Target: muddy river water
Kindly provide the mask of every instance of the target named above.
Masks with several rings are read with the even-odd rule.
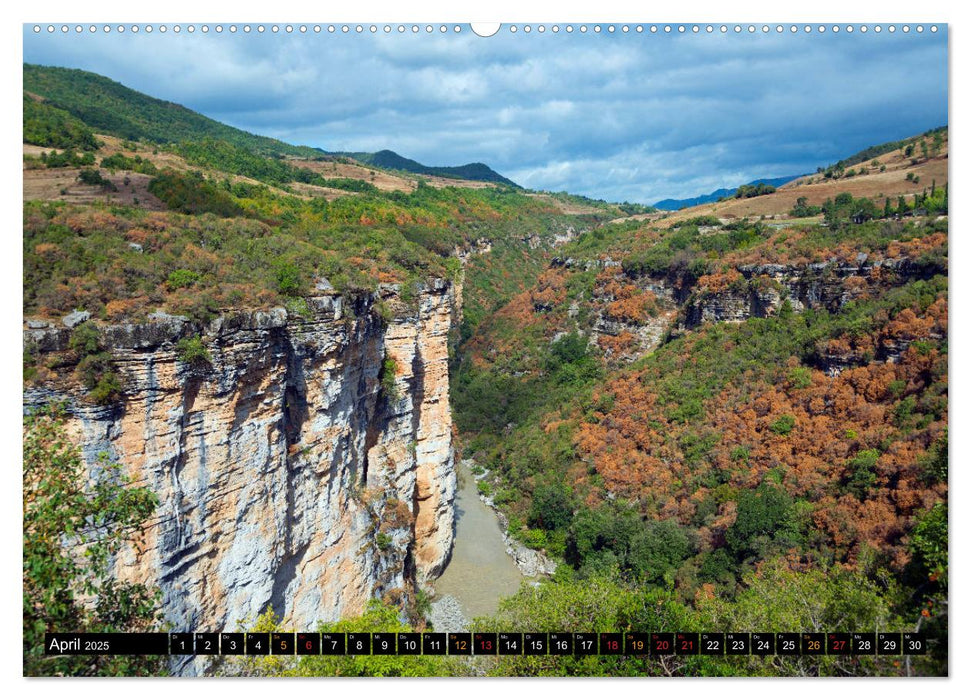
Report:
[[[433,584],[438,600],[450,595],[457,601],[467,619],[495,613],[500,598],[510,596],[518,590],[523,577],[506,548],[498,521],[493,510],[480,500],[475,479],[469,470],[468,463],[461,461],[456,465],[458,480],[456,499],[456,529],[452,557],[445,571]]]

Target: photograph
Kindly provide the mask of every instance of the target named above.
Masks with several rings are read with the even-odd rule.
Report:
[[[629,22],[380,23],[110,22],[22,23],[22,298],[23,676],[32,677],[895,677],[949,677],[948,449],[949,27],[946,22],[659,23]]]

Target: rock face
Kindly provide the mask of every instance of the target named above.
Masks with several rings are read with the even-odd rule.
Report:
[[[312,312],[303,319],[281,310],[229,314],[200,329],[177,317],[161,317],[144,324],[102,328],[102,341],[111,350],[125,393],[121,404],[99,407],[84,401],[82,388],[33,388],[25,392],[26,408],[62,399],[69,403],[70,426],[93,470],[101,452],[124,466],[137,484],[151,487],[161,503],[137,545],[121,553],[114,564],[118,578],[160,586],[165,616],[175,630],[229,630],[271,608],[292,628],[313,629],[317,622],[358,614],[372,597],[407,600],[418,581],[439,574],[450,556],[454,526],[455,477],[448,396],[447,341],[454,303],[452,285],[439,279],[419,293],[416,308],[407,309],[392,295],[380,301],[368,296],[352,302],[332,293],[307,300]],[[212,359],[207,367],[180,362],[176,342],[199,331]],[[62,329],[25,331],[33,347],[62,348],[67,339]],[[394,317],[384,322],[376,312],[379,302]]]
[[[850,260],[833,259],[812,264],[742,264],[714,275],[705,275],[699,278],[676,271],[660,274],[621,270],[621,263],[607,258],[590,260],[553,257],[550,267],[602,272],[593,290],[590,305],[596,311],[589,328],[589,342],[597,344],[605,359],[619,363],[630,363],[657,348],[669,334],[678,335],[707,323],[741,322],[754,317],[763,318],[775,315],[788,306],[794,312],[821,308],[835,313],[851,302],[912,281],[947,273],[946,264],[903,256],[872,259],[866,254],[860,253]],[[653,301],[648,312],[629,314],[630,308],[617,313],[611,309],[624,287],[649,294]],[[817,358],[820,368],[832,374],[861,363],[863,359],[841,349]],[[875,355],[879,360],[892,361],[904,350],[907,342],[888,338]],[[540,314],[552,311],[557,301],[541,297],[533,301],[533,310]],[[580,319],[580,302],[574,302],[567,311],[567,318]],[[552,340],[557,340],[568,332],[561,327]]]
[[[875,289],[897,286],[914,279],[928,279],[936,274],[946,274],[946,269],[920,264],[906,257],[870,260],[861,252],[853,263],[836,261],[799,265],[764,264],[738,266],[740,277],[737,283],[723,290],[694,289],[684,305],[683,327],[692,328],[704,323],[726,321],[742,321],[751,317],[766,317],[777,313],[787,300],[794,311],[801,311],[807,308],[824,308],[834,312],[853,300],[870,293]]]

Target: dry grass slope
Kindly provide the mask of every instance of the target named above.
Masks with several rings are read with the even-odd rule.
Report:
[[[76,181],[80,169],[72,168],[49,169],[30,167],[25,161],[23,171],[23,201],[33,200],[62,201],[73,203],[89,203],[100,201],[136,206],[151,210],[159,210],[164,208],[161,202],[146,191],[150,176],[120,170],[112,174],[102,168],[103,175],[117,187],[117,192],[103,192],[100,188],[81,185]],[[347,178],[368,183],[383,191],[413,192],[418,186],[419,178],[406,176],[367,166],[347,159],[337,160],[313,160],[293,157],[288,159],[295,167],[313,170],[325,178]],[[160,169],[169,168],[182,172],[201,171],[208,177],[228,178],[232,182],[262,184],[251,178],[200,167],[171,152],[159,151],[143,144],[132,150],[123,139],[100,134],[96,136],[104,145],[94,154],[98,164],[103,158],[119,153],[129,157],[140,156]],[[291,185],[293,195],[306,199],[321,197],[328,201],[347,196],[358,196],[354,191],[295,182]],[[495,183],[430,176],[421,176],[422,181],[435,188],[455,187],[476,189],[494,187]],[[23,143],[23,156],[39,157],[42,152],[53,152],[58,150]],[[269,186],[271,190],[282,193],[280,189]],[[127,177],[130,184],[123,185]]]
[[[799,197],[805,197],[809,205],[819,205],[843,192],[848,192],[854,196],[872,198],[880,208],[885,197],[911,196],[922,192],[934,182],[940,187],[948,182],[948,141],[946,137],[939,155],[928,159],[918,158],[919,149],[911,156],[905,156],[903,149],[898,149],[870,161],[853,166],[856,170],[867,168],[868,174],[829,180],[818,174],[807,176],[783,185],[772,194],[744,199],[733,199],[690,207],[667,215],[641,215],[619,219],[615,221],[657,219],[659,227],[667,227],[676,222],[700,216],[711,215],[724,219],[763,217],[778,220],[791,220],[789,213]],[[918,181],[908,180],[908,175],[913,175]]]

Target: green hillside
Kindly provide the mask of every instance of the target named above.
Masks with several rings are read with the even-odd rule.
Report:
[[[23,68],[23,90],[43,98],[46,103],[75,117],[97,132],[133,140],[143,140],[161,144],[216,139],[263,154],[280,154],[310,157],[323,155],[320,149],[291,145],[278,140],[252,134],[218,122],[177,104],[147,96],[100,75],[81,70],[25,64]]]
[[[297,146],[274,139],[253,134],[218,122],[178,104],[154,98],[129,88],[108,78],[83,70],[24,64],[23,69],[24,91],[42,99],[45,106],[59,110],[65,117],[73,117],[97,132],[132,140],[141,140],[162,144],[176,144],[220,141],[264,156],[286,155],[312,158],[328,155],[323,149],[305,146]],[[483,163],[472,163],[459,166],[426,166],[386,149],[375,153],[342,153],[374,167],[420,174],[497,183],[518,187],[515,183],[499,174]],[[61,147],[48,140],[39,140],[25,130],[25,138],[31,143]],[[32,112],[40,109],[31,105]]]
[[[871,160],[896,150],[905,148],[909,145],[914,146],[926,138],[942,137],[947,135],[948,126],[944,125],[927,131],[916,137],[896,141],[892,141],[868,147],[824,169],[820,167],[819,171],[838,170]]]

